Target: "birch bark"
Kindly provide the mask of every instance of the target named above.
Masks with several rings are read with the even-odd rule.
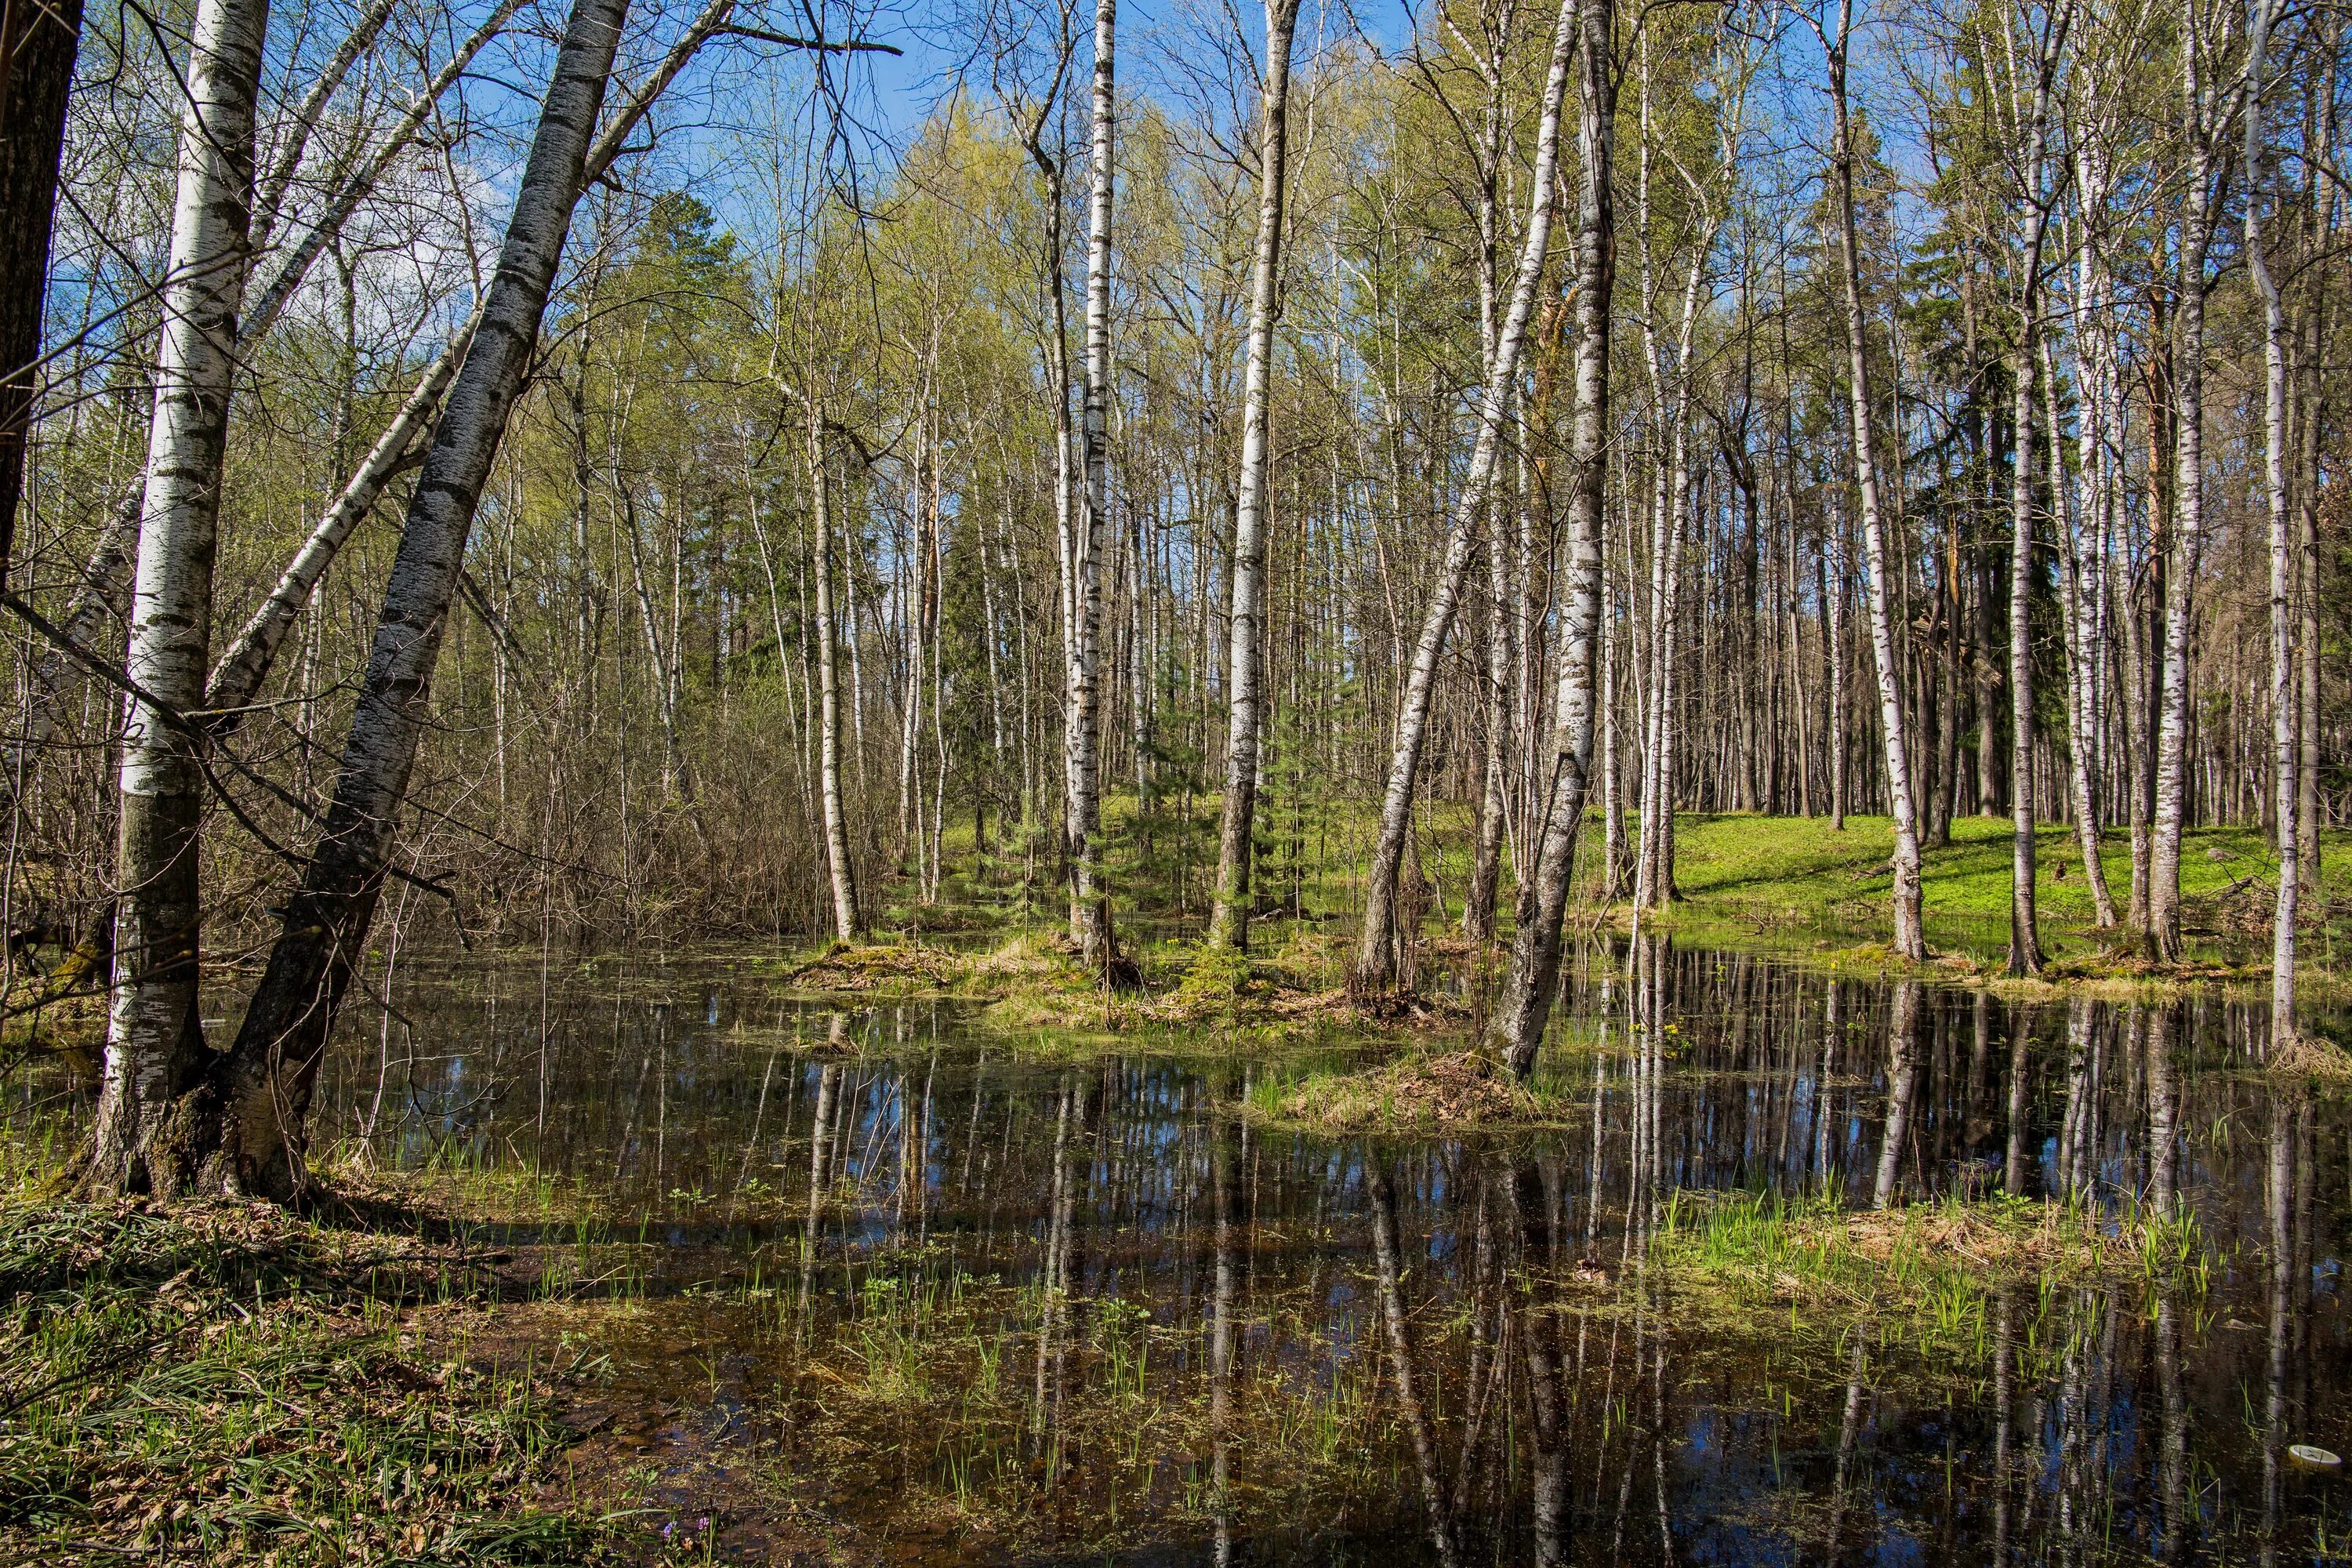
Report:
[[[2179,864],[2186,810],[2189,665],[2195,577],[2201,551],[2203,514],[2202,388],[2208,257],[2217,218],[2215,144],[2221,114],[2204,67],[2210,29],[2196,0],[2183,0],[2181,40],[2184,133],[2188,145],[2187,188],[2179,225],[2173,362],[2174,465],[2170,551],[2167,570],[2148,904],[2148,942],[2156,958],[2178,963],[2185,954],[2180,913]]]
[[[1480,518],[1489,496],[1522,346],[1549,248],[1562,107],[1575,34],[1576,0],[1563,0],[1555,31],[1540,113],[1528,223],[1509,303],[1489,363],[1470,468],[1455,503],[1444,562],[1417,639],[1398,717],[1396,742],[1384,792],[1378,838],[1370,869],[1354,983],[1366,989],[1388,989],[1396,982],[1398,938],[1396,881],[1412,828],[1412,804],[1440,658],[1455,615]]]
[[[1833,176],[1840,229],[1837,237],[1843,287],[1853,454],[1861,512],[1871,626],[1895,839],[1892,896],[1895,951],[1912,963],[1925,960],[1917,818],[1910,775],[1905,714],[1879,491],[1864,307],[1862,298],[1853,165],[1855,157],[1847,88],[1847,64],[1853,0],[1841,0],[1835,39],[1824,38],[1834,122]]]
[[[1607,473],[1612,304],[1614,268],[1612,198],[1616,83],[1613,0],[1574,0],[1580,97],[1579,191],[1575,269],[1575,359],[1566,548],[1567,577],[1552,760],[1530,897],[1514,936],[1512,957],[1490,1026],[1490,1040],[1513,1075],[1523,1081],[1531,1075],[1559,981],[1562,921],[1570,892],[1576,844],[1587,801],[1595,726],[1595,639],[1600,628],[1602,511]]]
[[[391,573],[330,812],[221,1077],[220,1184],[278,1196],[300,1190],[310,1092],[335,1013],[349,985],[385,876],[395,824],[428,710],[432,676],[481,491],[538,342],[539,329],[581,188],[626,6],[625,0],[577,0],[569,18],[480,325],[450,391],[416,488]]]
[[[2033,463],[2042,265],[2052,200],[2046,192],[2051,90],[2072,20],[2072,5],[2060,7],[2034,54],[2034,80],[2026,121],[2022,196],[2025,209],[2019,281],[2019,336],[2012,371],[2014,445],[2011,480],[2011,539],[2010,599],[2010,679],[2011,704],[2012,897],[2008,970],[2012,976],[2040,975],[2043,966],[2037,925],[2033,700],[2031,620],[2035,501]],[[2051,427],[2052,495],[2062,485],[2055,425]]]
[[[861,930],[856,903],[844,806],[840,758],[842,731],[839,693],[837,633],[832,595],[833,526],[822,405],[813,399],[808,403],[805,452],[810,489],[818,658],[820,787],[835,936],[841,942],[855,942]]]
[[[126,673],[148,695],[133,704],[121,751],[115,947],[106,1055],[89,1182],[95,1190],[177,1193],[194,1186],[201,1132],[189,1113],[209,1062],[197,1009],[201,912],[197,842],[205,785],[196,739],[179,716],[202,703],[213,598],[213,573],[239,305],[247,279],[257,103],[268,17],[267,0],[201,0],[192,28],[154,398],[137,546]]]
[[[1253,266],[1244,389],[1243,438],[1230,592],[1230,631],[1227,673],[1228,728],[1218,871],[1208,938],[1213,945],[1235,952],[1245,952],[1252,898],[1253,835],[1260,736],[1259,659],[1265,568],[1269,384],[1276,313],[1286,164],[1286,120],[1292,47],[1300,0],[1265,0],[1266,49],[1259,133],[1259,209]]]
[[[2289,502],[2287,477],[2288,327],[2282,292],[2271,268],[2262,181],[2263,75],[2275,0],[2256,0],[2249,25],[2243,156],[2253,187],[2248,192],[2242,215],[2243,246],[2248,269],[2262,300],[2264,331],[2264,486],[2269,537],[2269,623],[2272,665],[2270,676],[2275,837],[2278,855],[2274,908],[2272,998],[2273,1049],[2294,1040],[2301,836],[2296,820],[2301,802],[2297,728],[2297,634],[2294,590],[2298,569],[2296,526]]]
[[[2100,585],[2106,581],[2108,544],[2118,511],[2118,459],[2124,437],[2120,427],[2122,398],[2114,314],[2114,285],[2099,231],[2108,190],[2103,128],[2094,128],[2079,146],[2075,159],[2077,202],[2084,222],[2076,264],[2076,378],[2084,406],[2080,422],[2078,469],[2085,503],[2080,510]],[[2105,696],[2095,655],[2104,629],[2091,612],[2092,589],[2070,530],[2068,596],[2074,623],[2069,641],[2077,836],[2098,924],[2105,931],[2117,924],[2115,905],[2101,856],[2099,774],[2092,765]]]
[[[1109,308],[1111,230],[1114,174],[1116,0],[1097,0],[1096,14],[1082,426],[1084,507],[1075,567],[1074,625],[1068,636],[1065,710],[1066,815],[1071,863],[1071,933],[1088,969],[1108,978],[1118,960],[1111,910],[1102,863],[1099,749],[1103,574],[1108,510],[1108,455],[1110,363]]]

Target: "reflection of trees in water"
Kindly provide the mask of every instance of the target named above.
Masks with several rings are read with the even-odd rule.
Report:
[[[2263,1041],[2260,1014],[2218,1003],[2030,1002],[1811,973],[1650,940],[1626,955],[1588,955],[1552,1080],[1586,1124],[1527,1139],[1364,1143],[1252,1131],[1234,1116],[1241,1067],[1138,1058],[1080,1069],[1035,1066],[960,1039],[955,1014],[921,1006],[772,1016],[747,1051],[740,1018],[600,1000],[589,1012],[516,1007],[423,1110],[449,1119],[439,1135],[595,1174],[701,1246],[786,1248],[798,1354],[838,1367],[868,1278],[1002,1277],[962,1342],[941,1333],[936,1383],[970,1386],[974,1338],[1003,1344],[1008,1421],[982,1434],[953,1409],[903,1415],[909,1450],[1015,1448],[1002,1484],[1077,1532],[1108,1497],[1235,1560],[1262,1534],[1310,1532],[1333,1518],[1439,1561],[1680,1560],[1756,1531],[1825,1561],[1867,1554],[1890,1520],[1943,1557],[2037,1562],[2130,1550],[2177,1562],[2228,1541],[2284,1559],[2302,1549],[2310,1505],[2284,1460],[2345,1365],[2332,1318],[2315,1317],[2313,1264],[2335,1245],[2319,1196],[2343,1188],[2342,1113],[2244,1072]],[[2193,1225],[2214,1248],[2261,1247],[2237,1312],[2263,1331],[2227,1329],[2232,1308],[2158,1288],[1993,1290],[1981,1299],[1982,1348],[1967,1366],[1936,1366],[1874,1323],[1840,1340],[1716,1331],[1643,1266],[1675,1194],[1759,1190],[1887,1206],[1993,1189]],[[1110,1299],[1150,1312],[1151,1424],[1114,1400]],[[556,1053],[551,1101],[509,1118],[489,1085],[534,1081],[540,1052]],[[342,1106],[363,1116],[381,1070],[372,1038]],[[1300,1438],[1310,1418],[1332,1424],[1339,1457]],[[1144,1457],[1126,1470],[1105,1456],[1116,1438]]]

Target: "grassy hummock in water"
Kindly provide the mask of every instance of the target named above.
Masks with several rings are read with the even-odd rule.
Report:
[[[1249,1118],[1267,1124],[1327,1132],[1423,1133],[1467,1130],[1559,1127],[1573,1117],[1575,1106],[1546,1089],[1517,1082],[1490,1060],[1471,1050],[1413,1053],[1370,1067],[1316,1069],[1294,1076],[1276,1070],[1255,1080],[1243,1107]]]
[[[614,1558],[624,1538],[620,1521],[544,1500],[552,1462],[569,1436],[549,1405],[551,1373],[499,1375],[432,1352],[421,1324],[429,1312],[436,1343],[482,1306],[483,1271],[462,1247],[313,1225],[263,1204],[31,1203],[18,1198],[0,1215],[0,1558],[58,1563],[156,1559],[222,1563],[588,1563]]]
[[[2058,1288],[2131,1282],[2202,1296],[2214,1261],[2192,1217],[2165,1218],[2151,1213],[2114,1214],[2061,1199],[1959,1195],[1880,1209],[1853,1210],[1835,1192],[1807,1199],[1743,1193],[1706,1195],[1678,1191],[1669,1201],[1644,1261],[1651,1277],[1678,1296],[1685,1308],[1780,1337],[1810,1333],[1838,1341],[1859,1328],[1947,1357],[1962,1373],[1984,1352],[1999,1295],[2040,1296]]]
[[[1132,943],[1128,952],[1140,984],[1113,989],[1083,963],[1075,945],[1056,931],[1019,932],[986,947],[950,948],[910,937],[858,944],[833,943],[790,965],[782,976],[789,986],[815,995],[944,996],[986,1004],[980,1021],[997,1033],[1035,1033],[1135,1045],[1135,1037],[1156,1035],[1163,1041],[1210,1036],[1232,1044],[1293,1044],[1342,1031],[1413,1032],[1459,1028],[1466,1016],[1459,1003],[1426,994],[1355,995],[1345,986],[1344,960],[1325,932],[1298,933],[1261,957],[1236,954],[1199,942],[1167,941]]]

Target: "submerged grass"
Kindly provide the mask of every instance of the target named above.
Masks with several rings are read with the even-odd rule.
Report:
[[[2037,1302],[2066,1288],[2138,1286],[2148,1294],[2202,1300],[2217,1260],[2191,1214],[2107,1213],[2092,1205],[2058,1199],[1959,1195],[1877,1210],[1854,1210],[1834,1191],[1812,1196],[1677,1192],[1668,1200],[1644,1263],[1651,1278],[1678,1299],[1681,1308],[1746,1331],[1784,1339],[1812,1337],[1842,1341],[1859,1330],[1883,1344],[1907,1343],[1933,1363],[1965,1376],[1980,1365],[1995,1331],[2000,1298]]]
[[[550,1407],[551,1373],[495,1374],[427,1353],[419,1320],[427,1311],[440,1329],[482,1312],[483,1273],[461,1247],[315,1226],[265,1205],[13,1202],[0,1215],[0,1557],[59,1563],[120,1561],[124,1555],[218,1563],[590,1563],[614,1559],[627,1536],[621,1521],[541,1501],[541,1488],[568,1435]]]

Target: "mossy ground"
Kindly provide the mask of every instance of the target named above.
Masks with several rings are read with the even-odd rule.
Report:
[[[1356,997],[1345,986],[1345,959],[1328,931],[1309,927],[1272,932],[1253,954],[1238,954],[1186,938],[1136,936],[1125,944],[1139,984],[1114,988],[1084,963],[1075,945],[1060,931],[1030,929],[951,945],[898,932],[858,944],[832,943],[782,961],[775,971],[788,991],[815,999],[944,997],[977,1003],[981,1026],[1056,1051],[1106,1044],[1176,1052],[1308,1044],[1354,1033],[1395,1034],[1460,1032],[1470,1017],[1465,1006],[1426,994]]]
[[[1255,1079],[1242,1109],[1250,1119],[1270,1126],[1334,1134],[1425,1135],[1466,1131],[1518,1131],[1562,1127],[1575,1119],[1579,1104],[1552,1086],[1522,1086],[1489,1060],[1471,1052],[1419,1049],[1371,1066],[1323,1067],[1294,1072],[1276,1068]]]

